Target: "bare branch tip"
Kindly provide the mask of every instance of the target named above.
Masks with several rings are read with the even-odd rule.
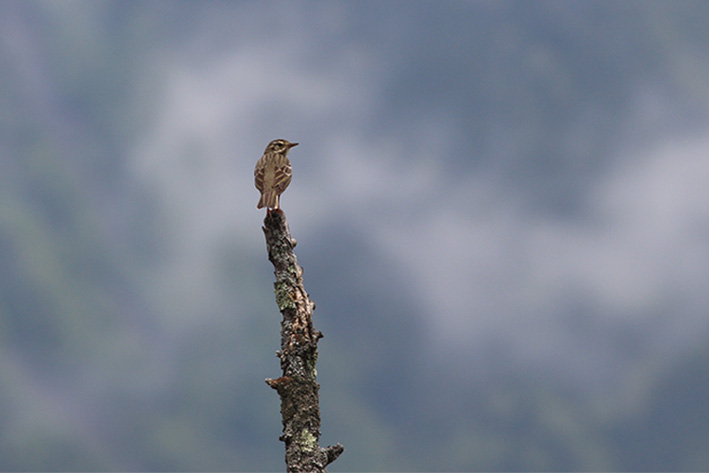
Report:
[[[338,443],[337,445],[329,446],[323,449],[327,457],[327,464],[331,463],[337,459],[344,451],[344,446]]]

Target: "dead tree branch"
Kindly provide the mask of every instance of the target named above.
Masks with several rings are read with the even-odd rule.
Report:
[[[302,277],[303,271],[298,264],[294,249],[296,242],[291,236],[284,213],[279,209],[267,212],[263,228],[265,235],[269,259],[274,267],[275,278],[274,289],[277,304],[283,316],[281,324],[281,348],[278,352],[283,375],[276,379],[266,379],[266,383],[280,395],[283,432],[279,439],[285,442],[287,471],[291,473],[324,472],[327,465],[335,460],[345,449],[339,444],[323,448],[319,446],[320,428],[321,423],[318,397],[319,385],[316,381],[317,343],[323,334],[313,328],[312,315],[315,305],[305,290]]]

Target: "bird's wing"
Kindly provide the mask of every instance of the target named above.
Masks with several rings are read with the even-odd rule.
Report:
[[[286,156],[281,158],[283,159],[279,159],[275,168],[273,183],[273,188],[276,189],[279,194],[283,192],[287,188],[291,181],[292,173],[292,168],[290,163]]]
[[[263,192],[264,188],[265,172],[264,158],[263,160],[263,156],[257,163],[254,171],[255,181],[255,186],[259,191]]]

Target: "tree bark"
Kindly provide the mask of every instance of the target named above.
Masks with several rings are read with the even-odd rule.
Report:
[[[303,270],[298,264],[294,249],[296,242],[291,236],[284,213],[279,209],[267,212],[263,228],[265,235],[269,259],[274,267],[275,278],[274,289],[277,304],[283,316],[281,324],[281,349],[277,352],[283,375],[276,379],[266,379],[266,383],[278,392],[281,400],[281,411],[283,430],[280,440],[285,442],[285,459],[288,473],[325,472],[327,465],[335,460],[345,449],[339,444],[322,448],[318,443],[320,435],[319,385],[316,381],[317,343],[323,334],[313,328],[312,313],[315,307],[304,287],[302,278]]]

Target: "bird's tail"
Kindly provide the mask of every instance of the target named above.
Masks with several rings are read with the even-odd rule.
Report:
[[[264,192],[261,196],[257,206],[258,209],[265,207],[270,208],[278,208],[278,195],[274,192]]]

